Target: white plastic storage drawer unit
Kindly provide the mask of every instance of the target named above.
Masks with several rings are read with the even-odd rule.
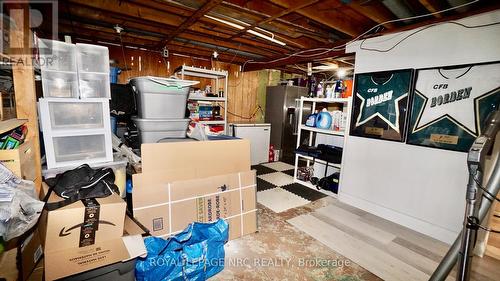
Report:
[[[87,44],[76,44],[77,59],[78,71],[79,73],[83,72],[104,73],[109,74],[109,51],[107,47]]]
[[[75,45],[63,42],[47,39],[38,39],[38,45],[40,57],[40,70],[70,72],[77,72],[76,51]]]
[[[50,169],[68,166],[75,166],[86,163],[87,164],[113,161],[109,109],[109,102],[107,98],[91,99],[77,99],[45,98],[39,100],[39,107],[47,161],[47,167]]]

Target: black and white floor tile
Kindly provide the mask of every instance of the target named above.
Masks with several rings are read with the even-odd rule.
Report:
[[[327,196],[327,195],[297,183],[294,183],[293,178],[294,167],[292,165],[282,162],[273,162],[252,166],[252,169],[256,170],[257,176],[257,201],[277,213],[285,211],[292,208],[298,207]]]

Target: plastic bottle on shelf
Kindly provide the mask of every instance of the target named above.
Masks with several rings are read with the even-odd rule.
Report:
[[[330,99],[333,98],[333,91],[334,89],[332,85],[331,84],[327,86],[325,91],[326,93],[326,98]]]
[[[320,82],[317,87],[316,92],[316,97],[320,98],[324,97],[323,92],[323,82]]]
[[[317,114],[316,121],[316,127],[322,129],[330,129],[332,125],[332,117],[330,113],[324,108],[321,112]]]
[[[316,123],[318,112],[317,110],[316,112],[309,115],[308,116],[306,120],[306,121],[305,125],[309,127],[316,127]]]

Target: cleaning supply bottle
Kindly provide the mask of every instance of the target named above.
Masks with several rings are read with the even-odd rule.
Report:
[[[305,125],[309,127],[316,127],[317,117],[318,111],[316,111],[316,112],[309,115],[308,116],[306,120],[306,121]]]
[[[332,117],[330,113],[328,112],[326,108],[324,108],[321,112],[317,114],[316,121],[316,127],[322,129],[330,129],[332,124]]]
[[[316,97],[322,98],[323,96],[324,98],[323,91],[323,82],[321,81],[318,85],[316,91]]]
[[[326,88],[325,93],[326,91],[326,98],[330,98],[329,99],[333,98],[333,89],[332,85],[328,85]]]

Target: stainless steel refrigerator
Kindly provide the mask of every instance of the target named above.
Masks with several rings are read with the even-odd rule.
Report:
[[[307,96],[307,87],[281,85],[279,86],[268,86],[266,92],[266,103],[265,122],[271,124],[271,143],[275,149],[280,149],[280,160],[289,163],[294,163],[294,151],[296,147],[298,127],[299,107],[299,100],[301,96]],[[310,110],[304,109],[302,123],[304,123],[306,118],[310,114]],[[306,135],[307,134],[303,134],[305,139]]]

